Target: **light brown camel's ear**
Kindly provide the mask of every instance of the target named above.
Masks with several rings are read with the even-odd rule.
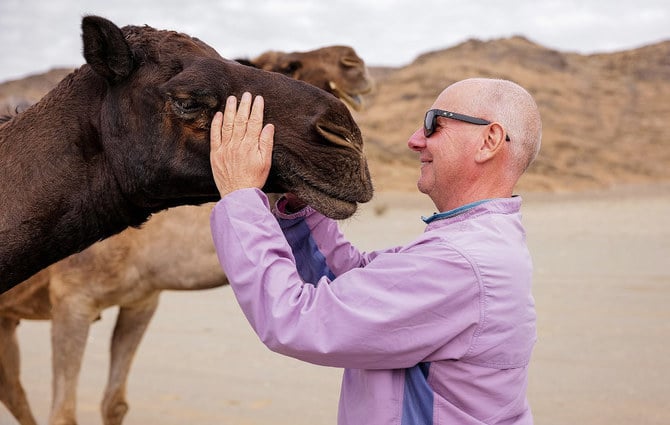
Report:
[[[274,71],[279,72],[290,77],[295,78],[297,73],[299,69],[301,69],[303,65],[301,61],[296,59],[287,58],[282,60]]]
[[[133,55],[120,29],[112,22],[104,18],[97,16],[85,16],[82,21],[83,54],[86,61],[93,69],[97,73],[111,82],[119,81],[129,76],[134,67]]]

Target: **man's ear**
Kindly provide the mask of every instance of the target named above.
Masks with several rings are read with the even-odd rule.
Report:
[[[506,141],[506,134],[502,126],[499,123],[495,122],[488,125],[487,126],[483,134],[484,137],[476,154],[475,158],[475,162],[482,163],[494,158],[504,145],[506,143],[510,143]]]

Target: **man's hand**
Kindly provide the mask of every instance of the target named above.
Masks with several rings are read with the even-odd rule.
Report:
[[[237,99],[233,96],[228,97],[224,112],[216,112],[211,124],[210,139],[211,145],[210,160],[216,185],[222,197],[236,190],[251,187],[262,188],[269,174],[273,145],[274,127],[271,123],[263,127],[263,114],[264,102],[262,96],[257,96],[251,107],[251,93],[244,92],[237,110]]]

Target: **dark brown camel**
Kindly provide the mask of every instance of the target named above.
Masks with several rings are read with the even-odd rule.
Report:
[[[270,192],[293,191],[324,213],[338,219],[352,215],[358,202],[370,200],[372,191],[359,128],[342,102],[305,83],[226,60],[207,44],[183,34],[134,26],[119,28],[106,19],[89,15],[82,20],[84,54],[87,64],[66,78],[39,102],[0,127],[0,251],[0,294],[43,268],[129,226],[141,225],[152,213],[177,205],[206,203],[217,198],[209,164],[208,131],[212,115],[223,106],[226,97],[248,91],[266,97],[266,121],[283,123],[276,131],[271,174],[265,189]]]
[[[186,206],[172,209],[155,215],[140,229],[128,229],[51,266],[37,274],[24,283],[0,296],[0,347],[0,383],[0,401],[4,402],[21,425],[34,425],[35,421],[20,381],[20,361],[16,327],[21,319],[52,320],[53,400],[50,418],[50,424],[75,424],[77,383],[84,351],[84,343],[91,323],[107,307],[118,305],[120,309],[111,345],[111,358],[108,381],[101,406],[104,425],[121,424],[128,409],[125,390],[133,358],[158,304],[159,295],[162,290],[197,290],[225,285],[227,280],[219,265],[209,233],[208,217],[213,203],[198,207]],[[349,97],[358,97],[369,90],[372,83],[362,59],[357,62],[362,72],[353,73],[338,65],[342,60],[342,54],[351,52],[335,46],[319,49],[318,61],[307,51],[302,57],[301,68],[314,70],[300,74],[308,83],[332,90],[333,86],[347,91]]]

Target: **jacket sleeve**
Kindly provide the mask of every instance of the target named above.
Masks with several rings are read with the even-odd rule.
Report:
[[[329,249],[343,251],[338,256],[325,253],[325,257],[342,258],[328,266],[332,274],[319,274],[318,266],[309,272],[317,280],[306,283],[297,268],[294,253],[283,235],[279,224],[270,211],[265,194],[255,189],[243,189],[230,194],[217,203],[211,215],[212,235],[220,261],[240,305],[250,323],[260,338],[271,350],[312,363],[340,367],[374,369],[403,368],[436,358],[458,358],[468,350],[479,318],[479,288],[472,278],[472,267],[462,256],[451,249],[437,255],[434,248],[420,246],[409,252],[380,252],[368,257],[359,253],[347,243],[334,242]],[[320,225],[333,225],[327,221],[310,227],[316,231]],[[445,267],[449,267],[452,280],[445,277]]]
[[[354,268],[363,267],[373,259],[378,253],[366,253],[360,252],[350,243],[344,237],[336,221],[324,216],[308,206],[295,213],[287,213],[283,211],[280,199],[273,211],[295,258],[299,273],[304,281],[308,283],[316,283],[324,275],[331,280],[340,275]]]

